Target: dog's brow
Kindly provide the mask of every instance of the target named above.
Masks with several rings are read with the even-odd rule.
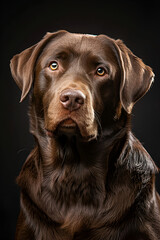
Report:
[[[100,64],[105,62],[104,58],[99,55],[92,55],[90,58],[91,61],[96,64]]]
[[[56,58],[63,59],[70,55],[76,56],[79,55],[78,51],[75,51],[77,50],[72,47],[68,46],[65,47],[63,46],[61,47],[59,47],[53,54]]]
[[[63,59],[67,58],[67,57],[70,53],[71,52],[64,50],[62,50],[58,52],[55,54],[55,57],[59,59]]]

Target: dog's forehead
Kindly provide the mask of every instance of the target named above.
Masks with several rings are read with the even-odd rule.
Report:
[[[76,51],[79,52],[89,51],[98,52],[100,53],[103,48],[106,47],[110,47],[110,43],[111,41],[107,36],[103,35],[84,34],[72,33],[67,32],[67,33],[61,36],[55,40],[56,39],[51,40],[47,45],[45,49],[49,50],[53,49],[52,50],[60,49],[58,50],[65,49],[71,49]]]

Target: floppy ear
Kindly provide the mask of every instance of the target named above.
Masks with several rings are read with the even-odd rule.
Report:
[[[11,60],[10,66],[12,75],[19,88],[22,90],[21,99],[20,101],[21,103],[28,93],[32,85],[34,78],[34,70],[36,63],[37,60],[43,49],[47,44],[50,40],[62,34],[66,33],[66,31],[57,31],[59,32],[51,33],[47,33],[42,40],[33,46],[25,50],[19,54],[15,55]]]
[[[118,60],[121,70],[121,75],[120,96],[120,100],[123,107],[128,113],[131,113],[133,106],[149,89],[154,79],[154,73],[153,73],[151,68],[143,63],[141,59],[135,56],[125,45],[121,40],[116,40],[115,42],[116,48],[118,55]]]

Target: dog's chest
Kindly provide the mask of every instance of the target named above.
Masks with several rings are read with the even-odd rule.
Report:
[[[45,201],[45,197],[50,198],[52,205],[44,207],[51,208],[46,210],[50,213],[50,217],[53,213],[55,221],[60,221],[62,225],[66,228],[70,226],[79,228],[83,221],[87,222],[89,218],[90,220],[94,218],[98,209],[102,207],[105,197],[105,186],[104,175],[100,171],[97,175],[93,170],[85,169],[78,168],[69,168],[56,170],[45,182],[43,187],[44,191],[42,194]]]
[[[64,169],[59,172],[54,173],[52,177],[52,190],[55,201],[58,204],[64,205],[64,204],[68,206],[66,207],[72,206],[78,203],[84,205],[88,205],[97,206],[99,205],[101,200],[102,200],[102,195],[105,191],[105,187],[104,183],[103,176],[92,171],[88,169],[83,169],[76,167],[78,168],[70,168]]]

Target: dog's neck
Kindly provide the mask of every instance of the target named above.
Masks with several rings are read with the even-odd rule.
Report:
[[[34,104],[32,104],[30,117],[30,131],[34,136],[36,140],[36,150],[41,153],[36,156],[40,156],[41,159],[39,159],[43,164],[44,168],[46,168],[46,172],[51,170],[51,173],[55,169],[67,166],[68,169],[77,168],[82,167],[83,169],[96,168],[101,169],[106,177],[107,176],[108,168],[112,169],[114,171],[116,164],[121,165],[124,160],[125,162],[125,152],[127,147],[130,148],[130,153],[131,157],[127,159],[129,162],[132,158],[132,154],[135,154],[135,151],[132,151],[132,148],[136,147],[138,153],[136,154],[141,154],[142,159],[142,153],[141,149],[142,147],[138,140],[132,135],[130,128],[130,116],[122,113],[121,119],[118,119],[111,131],[109,131],[109,128],[102,129],[103,135],[99,135],[96,139],[88,142],[84,142],[78,135],[70,137],[63,135],[58,136],[48,137],[44,128],[44,122],[43,118],[37,117],[37,114],[35,110]],[[144,162],[147,164],[149,171],[157,172],[154,163],[152,167],[152,161],[147,153],[143,150],[143,154]],[[143,166],[143,163],[140,169],[138,168],[137,158],[133,158],[135,159],[135,163],[132,162],[133,170],[135,170],[133,166],[136,166],[137,175],[138,174],[142,175],[140,170]],[[126,170],[127,168],[127,163],[123,163],[126,164]],[[122,156],[119,155],[123,152]]]
[[[51,163],[55,165],[66,165],[64,164],[70,165],[77,164],[92,165],[96,165],[101,162],[106,164],[108,158],[114,147],[119,148],[120,141],[122,145],[122,138],[126,139],[129,131],[130,125],[130,119],[128,116],[124,115],[121,119],[117,120],[117,123],[114,122],[114,128],[111,127],[103,129],[103,135],[100,134],[97,139],[87,142],[82,139],[77,135],[73,136],[61,135],[58,136],[56,135],[51,138],[46,135],[46,131],[44,127],[44,122],[43,118],[37,117],[37,112],[33,103],[30,109],[31,114],[30,115],[30,131],[34,136],[36,140],[38,148],[46,163]]]
[[[57,215],[61,219],[58,221],[69,225],[68,228],[72,226],[74,221],[76,227],[82,224],[81,223],[80,219],[86,218],[84,208],[90,203],[89,212],[92,212],[92,208],[101,210],[106,198],[106,193],[112,184],[116,166],[115,162],[119,157],[120,153],[126,142],[128,132],[127,128],[122,127],[121,129],[117,127],[114,131],[104,131],[106,134],[98,136],[97,139],[85,142],[80,139],[78,135],[69,137],[64,135],[54,136],[52,138],[47,136],[43,128],[44,123],[43,120],[38,117],[34,111],[34,107],[31,108],[31,133],[35,136],[37,144],[36,151],[36,162],[40,157],[39,162],[40,167],[38,169],[40,175],[36,185],[37,193],[34,192],[30,194],[39,207],[47,211],[47,215],[52,219],[55,214],[55,211],[58,211]],[[70,208],[76,205],[81,206],[79,212],[70,216],[72,223],[65,221],[66,213],[70,215]],[[56,208],[53,215],[51,209],[46,206],[47,198],[48,194],[54,194],[53,204]],[[38,191],[41,192],[41,202],[37,201]]]
[[[91,209],[100,210],[104,208],[109,212],[113,222],[117,218],[117,213],[120,218],[122,210],[126,209],[132,205],[137,195],[150,179],[151,166],[150,161],[145,160],[147,156],[132,150],[132,144],[136,141],[130,133],[128,121],[125,122],[125,118],[118,121],[116,127],[111,131],[107,130],[103,131],[104,135],[100,135],[96,139],[89,142],[85,142],[77,136],[69,136],[62,135],[50,137],[45,133],[43,118],[38,117],[32,104],[31,113],[31,132],[35,137],[37,145],[35,149],[30,156],[32,159],[32,172],[38,164],[37,177],[32,180],[34,192],[28,189],[29,195],[34,202],[46,213],[49,218],[55,221],[54,217],[56,214],[56,220],[72,232],[78,231],[83,223],[83,218],[87,219],[89,215],[85,215],[85,210],[89,203],[88,211],[95,216]],[[115,190],[114,188],[121,181],[121,188],[125,190],[128,201],[122,198],[123,204],[117,208],[117,202],[121,197],[121,190],[118,186]],[[148,168],[144,174],[143,164],[138,162],[132,154],[140,154]],[[26,184],[24,184],[23,170],[18,180],[19,185],[25,188]],[[52,203],[51,208],[46,204],[49,197]],[[142,179],[138,184],[133,178]],[[76,211],[76,206],[80,206],[78,214]],[[71,211],[74,205],[75,212]],[[136,150],[139,151],[140,147]],[[113,190],[114,196],[112,194]]]

